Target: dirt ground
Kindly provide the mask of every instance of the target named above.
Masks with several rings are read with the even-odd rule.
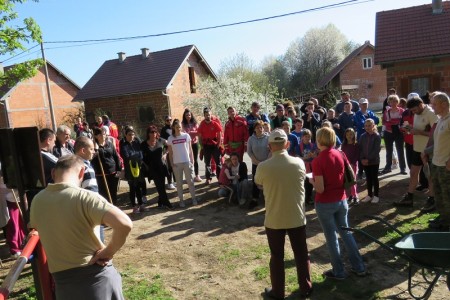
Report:
[[[132,214],[128,202],[126,187],[121,187],[120,206],[133,219],[134,227],[125,245],[115,256],[114,263],[122,273],[138,274],[142,279],[161,278],[165,290],[171,293],[174,299],[264,299],[262,293],[265,287],[270,286],[270,275],[257,276],[268,269],[269,253],[263,224],[264,220],[264,209],[262,205],[251,211],[227,203],[225,199],[217,197],[217,181],[208,186],[203,183],[196,184],[197,194],[201,199],[200,205],[194,206],[186,193],[187,206],[183,209],[178,207],[175,191],[168,193],[175,206],[175,210],[164,210],[156,208],[156,191],[153,185],[149,185],[149,211],[138,215]],[[407,289],[407,262],[401,259],[395,259],[393,255],[361,235],[354,234],[371,275],[363,278],[352,276],[341,282],[322,281],[320,273],[330,268],[329,259],[323,235],[313,207],[307,206],[307,242],[311,257],[314,289],[311,299],[411,299]],[[388,175],[381,181],[380,204],[365,203],[352,207],[349,214],[350,226],[362,228],[377,238],[385,236],[387,231],[385,227],[374,221],[369,221],[365,215],[379,215],[392,224],[400,224],[415,218],[425,200],[426,194],[418,195],[414,208],[395,209],[392,204],[406,189],[408,177]],[[450,294],[445,283],[445,278],[441,278],[429,299],[448,299]],[[286,280],[295,282],[293,255],[287,237],[286,250],[286,268],[290,273]],[[7,260],[0,272],[0,277],[4,278],[6,271],[13,263]],[[286,292],[287,299],[299,299],[295,290]],[[419,284],[415,287],[419,295],[427,285]],[[421,278],[416,274],[414,280],[415,284]],[[364,185],[358,189],[364,191]],[[3,255],[5,246],[1,246]],[[360,198],[366,195],[362,192]]]
[[[262,205],[251,211],[227,204],[226,199],[217,199],[217,183],[213,184],[214,190],[201,183],[196,185],[197,191],[202,200],[198,206],[192,206],[190,202],[185,209],[177,208],[171,211],[157,209],[155,204],[149,204],[150,212],[130,216],[134,221],[134,228],[125,246],[116,257],[115,264],[121,269],[132,266],[144,274],[160,275],[166,288],[171,292],[175,299],[261,299],[263,288],[270,285],[269,275],[260,281],[255,278],[255,270],[268,266],[269,253],[263,224],[264,220],[264,209]],[[311,299],[368,299],[376,297],[390,299],[410,299],[407,289],[407,262],[401,259],[396,260],[392,254],[360,235],[355,235],[365,261],[371,274],[364,278],[351,278],[337,284],[317,284]],[[414,209],[407,208],[396,210],[392,205],[392,201],[399,198],[406,189],[408,178],[390,175],[381,181],[380,204],[365,203],[351,208],[349,218],[350,226],[363,228],[378,239],[387,233],[386,227],[374,221],[368,221],[367,215],[379,215],[392,224],[400,224],[416,217],[425,200],[426,194],[418,195]],[[330,267],[328,255],[323,235],[313,207],[307,207],[307,219],[308,244],[312,264],[313,280]],[[441,278],[430,299],[446,299],[450,296],[444,279]],[[294,268],[292,253],[288,241],[286,247],[287,268]],[[418,285],[416,294],[420,294],[427,285]],[[290,299],[297,299],[296,294],[287,293]],[[176,192],[171,192],[172,199],[176,199]],[[128,197],[123,193],[124,204]],[[127,213],[131,213],[130,209],[125,207]],[[367,195],[362,191],[361,198]],[[353,285],[355,289],[347,289]]]

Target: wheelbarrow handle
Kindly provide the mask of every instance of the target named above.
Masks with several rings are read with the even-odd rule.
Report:
[[[343,230],[354,232],[361,234],[365,236],[382,247],[391,252],[395,255],[400,255],[402,254],[398,252],[397,249],[390,246],[382,242],[365,231],[360,229],[349,227],[341,227],[342,231]]]
[[[366,215],[367,218],[379,221],[380,222],[387,226],[391,229],[393,230],[401,236],[402,238],[405,237],[405,234],[403,233],[383,219],[381,217],[373,215]]]

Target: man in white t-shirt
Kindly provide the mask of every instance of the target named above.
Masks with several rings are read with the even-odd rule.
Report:
[[[419,174],[423,165],[421,154],[424,150],[427,144],[431,128],[438,119],[437,115],[434,112],[431,107],[423,103],[422,98],[415,96],[407,101],[407,107],[414,115],[413,127],[410,131],[413,136],[413,152],[411,158],[410,180],[409,184],[408,191],[400,201],[394,202],[394,206],[413,206],[413,196],[419,181]],[[433,199],[427,199],[430,201]]]

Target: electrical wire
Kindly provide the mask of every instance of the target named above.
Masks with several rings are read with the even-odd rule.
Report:
[[[136,36],[113,38],[83,40],[52,41],[48,41],[44,43],[48,44],[78,43],[98,42],[119,41],[138,39],[154,37],[158,37],[186,33],[209,30],[246,24],[264,21],[300,14],[323,10],[328,9],[345,6],[375,1],[376,0],[350,0],[342,2],[333,4],[326,5],[319,7],[273,16],[243,21],[219,25],[209,26],[200,28],[177,31],[164,33]]]
[[[36,44],[36,45],[17,54],[1,62],[2,63],[6,62],[15,58],[27,52],[28,52],[33,49],[40,45],[41,44]],[[36,51],[32,53],[27,53],[27,55],[30,55],[36,52]]]

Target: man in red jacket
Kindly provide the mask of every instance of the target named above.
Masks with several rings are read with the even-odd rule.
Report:
[[[229,118],[225,125],[224,140],[225,152],[230,155],[233,151],[234,152],[238,153],[240,162],[244,161],[243,160],[243,155],[246,150],[247,142],[249,137],[248,134],[247,123],[245,119],[237,114],[234,107],[228,107],[227,111]]]

